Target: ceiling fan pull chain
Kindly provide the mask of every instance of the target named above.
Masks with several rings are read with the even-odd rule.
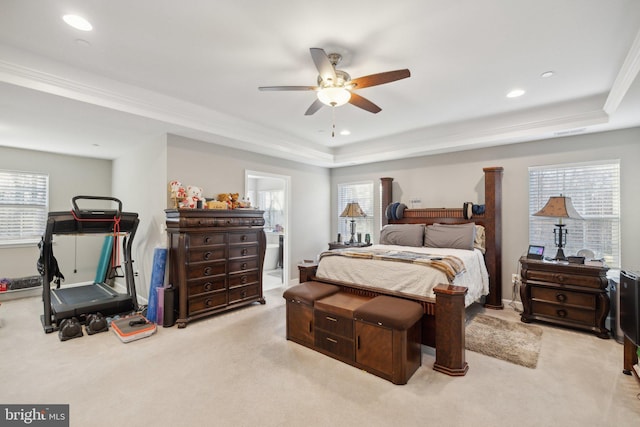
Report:
[[[332,138],[336,137],[335,136],[335,106],[333,106],[332,109]]]

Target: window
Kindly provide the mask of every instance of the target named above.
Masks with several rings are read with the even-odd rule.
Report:
[[[588,249],[594,252],[596,258],[603,258],[610,268],[620,267],[620,175],[619,160],[607,160],[607,161],[576,164],[535,167],[529,168],[529,243],[544,245],[548,254],[555,254],[554,230],[557,219],[531,216],[545,205],[550,196],[564,195],[571,198],[574,207],[584,220],[568,220],[564,222],[568,231],[565,248],[565,255],[575,255],[580,249]]]
[[[340,216],[348,202],[357,202],[366,215],[366,217],[356,218],[356,233],[361,233],[363,242],[366,234],[370,235],[372,240],[374,236],[374,186],[372,181],[367,182],[338,184],[338,204],[337,208],[338,224],[338,231],[342,236],[343,241],[348,241],[350,238],[350,224],[351,218],[344,218]],[[357,234],[353,237],[357,240]]]
[[[45,231],[45,226],[48,213],[48,175],[38,173],[0,170],[0,245],[37,243]]]
[[[266,231],[282,231],[285,221],[283,208],[284,204],[284,190],[259,190],[261,191],[249,190],[248,195],[251,202],[256,206],[265,211],[264,215],[265,221],[264,227]]]

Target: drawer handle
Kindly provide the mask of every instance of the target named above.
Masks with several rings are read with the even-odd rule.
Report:
[[[204,259],[207,260],[209,260],[212,254],[210,253],[212,252],[206,252],[204,255]]]
[[[211,242],[211,238],[208,236],[204,238],[204,243],[209,244]]]
[[[325,318],[330,321],[335,322],[337,322],[337,319],[329,316],[326,316]]]
[[[207,282],[206,284],[205,282],[204,289],[207,291],[211,291],[213,287],[213,284],[211,282]]]
[[[248,251],[245,247],[243,250],[242,248],[241,254],[244,256],[246,256],[248,252]]]
[[[208,299],[205,301],[205,305],[208,307],[210,307],[212,304],[212,299]]]
[[[206,275],[210,275],[211,273],[211,269],[212,271],[211,267],[206,267],[204,270],[204,274]]]
[[[332,343],[337,344],[337,340],[327,337],[326,340]]]
[[[567,316],[567,311],[563,309],[559,310],[557,310],[557,314],[559,318],[560,317],[563,318]]]
[[[246,282],[247,284],[248,278],[246,275],[244,275],[242,276],[241,277],[241,283],[245,284]]]
[[[560,302],[565,302],[567,299],[566,295],[561,293],[557,293],[559,294],[556,294],[556,299]]]
[[[247,269],[247,263],[242,263],[241,268],[243,270]]]
[[[244,298],[247,296],[247,292],[246,290],[241,292],[241,297]]]
[[[556,280],[559,282],[564,282],[565,280],[565,276],[561,275],[556,275]]]
[[[247,240],[247,236],[246,235],[242,235],[240,239],[241,241],[245,241]]]

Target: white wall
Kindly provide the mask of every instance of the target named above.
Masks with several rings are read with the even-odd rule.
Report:
[[[123,210],[138,213],[140,221],[132,246],[133,271],[137,273],[135,280],[137,294],[148,299],[154,249],[158,247],[166,247],[167,243],[166,234],[164,230],[165,218],[164,214],[168,191],[167,168],[167,153],[166,134],[141,144],[113,162],[113,195],[123,201]]]
[[[304,259],[315,259],[319,252],[326,249],[330,238],[330,214],[328,201],[330,197],[329,169],[300,164],[289,161],[171,135],[169,135],[167,156],[168,166],[168,180],[178,180],[184,185],[195,185],[203,188],[204,196],[212,199],[219,193],[239,192],[242,198],[245,187],[244,179],[245,169],[291,177],[291,230],[284,230],[290,234],[291,248],[288,262],[290,279],[299,277],[297,264]]]
[[[4,147],[0,147],[0,169],[28,171],[49,174],[49,211],[70,211],[72,197],[79,195],[111,196],[111,161],[17,149]],[[102,239],[97,236],[83,236],[79,237],[57,236],[54,245],[54,254],[66,279],[66,283],[82,282],[94,279],[99,258]],[[0,277],[15,278],[38,275],[36,264],[39,254],[37,245],[23,247],[0,247]],[[74,267],[78,270],[74,274]]]
[[[484,203],[483,167],[500,166],[504,167],[503,186],[503,225],[502,266],[503,298],[511,300],[511,274],[517,271],[519,258],[528,248],[528,166],[582,162],[605,159],[621,159],[621,219],[622,267],[629,269],[640,270],[640,222],[637,217],[640,210],[640,193],[637,188],[640,181],[640,128],[545,140],[432,156],[335,169],[331,176],[332,207],[335,203],[337,184],[368,179],[378,179],[386,176],[394,178],[394,199],[409,205],[409,198],[420,197],[424,207],[461,207],[464,201]],[[332,217],[332,234],[337,230],[336,219]]]

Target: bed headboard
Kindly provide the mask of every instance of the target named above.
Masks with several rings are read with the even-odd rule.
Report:
[[[501,256],[502,228],[502,219],[501,196],[503,167],[489,167],[483,168],[485,189],[485,214],[474,215],[471,219],[464,219],[463,208],[440,208],[406,209],[402,219],[396,220],[388,220],[383,216],[382,225],[389,223],[396,224],[419,224],[448,223],[452,224],[473,222],[485,226],[486,246],[485,259],[490,281],[490,292],[484,303],[487,308],[502,309],[502,279]],[[392,186],[393,178],[381,178],[382,198],[382,206],[386,207],[393,202]]]

